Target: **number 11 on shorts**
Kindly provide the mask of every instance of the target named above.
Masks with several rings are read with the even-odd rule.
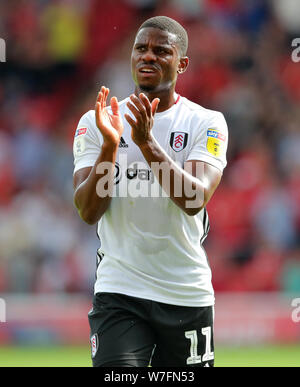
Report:
[[[202,328],[201,332],[206,338],[205,352],[202,357],[198,353],[198,339],[197,332],[196,330],[186,331],[185,333],[185,337],[191,341],[190,351],[190,355],[187,359],[187,365],[195,364],[203,362],[206,362],[214,359],[214,352],[211,351],[211,327],[204,327],[206,328]]]

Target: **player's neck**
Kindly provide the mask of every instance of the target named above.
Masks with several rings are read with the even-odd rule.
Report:
[[[159,98],[160,99],[160,103],[159,103],[157,112],[162,112],[172,107],[175,103],[176,102],[175,97],[175,92],[174,88],[166,90],[160,92],[154,91],[154,92],[139,90],[141,89],[137,88],[135,90],[135,95],[137,95],[137,97],[140,93],[144,93],[149,99],[151,103],[155,98]]]

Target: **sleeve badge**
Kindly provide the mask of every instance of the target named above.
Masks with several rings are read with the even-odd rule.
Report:
[[[209,129],[207,132],[207,149],[209,153],[216,157],[220,157],[223,153],[226,137],[221,133],[218,131],[214,129]]]

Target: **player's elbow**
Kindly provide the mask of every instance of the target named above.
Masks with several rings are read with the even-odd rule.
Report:
[[[73,198],[74,202],[74,204],[80,217],[83,221],[89,225],[93,225],[97,223],[99,221],[99,217],[96,213],[91,206],[88,206],[81,201],[77,191],[76,191]]]
[[[83,221],[89,225],[94,225],[99,222],[102,217],[106,211],[109,203],[105,202],[107,203],[102,203],[102,205],[95,206],[91,206],[77,207],[78,213],[80,217]]]
[[[204,207],[199,207],[195,208],[185,208],[185,210],[184,210],[187,215],[190,216],[194,216],[198,214],[202,209]]]
[[[77,209],[77,211],[80,217],[83,221],[89,225],[93,225],[97,223],[99,219],[96,217],[95,212],[91,211],[87,208],[85,209],[80,206],[76,200],[76,198],[75,197],[74,203]]]
[[[184,208],[184,212],[189,216],[194,216],[198,214],[205,206],[206,201],[201,198],[202,199],[200,199],[196,197],[191,200],[186,200],[185,203]]]
[[[99,218],[94,214],[87,211],[84,211],[78,210],[79,215],[82,220],[89,225],[95,225],[99,220]]]

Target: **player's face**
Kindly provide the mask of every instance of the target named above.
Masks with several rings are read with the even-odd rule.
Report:
[[[176,85],[177,76],[177,72],[180,66],[180,58],[179,49],[175,42],[176,42],[176,36],[165,31],[155,28],[144,28],[137,33],[134,45],[131,58],[132,75],[135,83],[142,91],[157,92],[169,89]]]

